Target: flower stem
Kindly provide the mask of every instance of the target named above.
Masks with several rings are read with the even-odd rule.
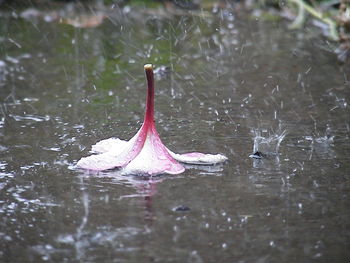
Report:
[[[154,80],[153,65],[151,64],[145,64],[144,67],[145,72],[147,80],[148,89],[147,96],[146,108],[145,117],[144,123],[154,123]]]

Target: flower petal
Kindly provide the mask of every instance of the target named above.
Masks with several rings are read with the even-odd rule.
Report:
[[[100,171],[114,168],[118,167],[122,167],[126,165],[138,155],[142,149],[147,135],[147,127],[142,126],[135,136],[128,141],[129,142],[118,141],[118,144],[123,144],[122,149],[115,147],[110,148],[110,146],[107,146],[105,142],[101,141],[101,145],[93,148],[93,150],[101,151],[111,149],[104,153],[83,158],[77,162],[77,167],[85,169]],[[104,157],[107,160],[103,160]]]
[[[221,154],[207,154],[196,152],[187,153],[183,154],[178,154],[174,153],[168,149],[168,151],[173,158],[178,161],[184,163],[190,164],[205,165],[216,164],[225,162],[225,161],[229,159],[225,156]]]
[[[103,153],[111,151],[117,155],[118,154],[123,151],[123,150],[126,146],[128,142],[129,141],[122,140],[114,137],[100,141],[94,145],[92,145],[92,149],[91,152],[98,153]]]
[[[77,163],[77,167],[90,170],[99,171],[110,169],[120,166],[119,164],[120,162],[116,156],[111,154],[109,152],[81,158]]]
[[[152,126],[149,131],[144,145],[141,151],[123,170],[125,174],[142,174],[153,175],[166,173],[169,174],[178,174],[184,172],[185,168],[172,157],[169,153],[166,148],[161,141],[157,132],[156,131],[154,126]]]
[[[77,166],[81,168],[98,171],[121,167],[124,174],[144,174],[153,175],[162,173],[175,174],[182,173],[185,169],[183,165],[178,162],[197,165],[210,165],[224,162],[228,159],[224,155],[218,154],[206,154],[195,152],[183,154],[176,154],[167,149],[161,141],[159,135],[156,130],[154,120],[154,81],[153,66],[147,63],[144,67],[146,75],[148,87],[145,116],[143,125],[134,137],[128,141],[124,141],[117,138],[112,138],[103,140],[92,146],[92,151],[99,154],[83,158],[77,162]]]

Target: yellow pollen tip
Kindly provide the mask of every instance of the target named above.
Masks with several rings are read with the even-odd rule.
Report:
[[[153,70],[153,65],[151,64],[145,64],[144,67],[145,70]]]

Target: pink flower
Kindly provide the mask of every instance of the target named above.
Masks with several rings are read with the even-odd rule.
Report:
[[[92,152],[98,153],[78,160],[77,167],[85,169],[99,171],[117,168],[121,168],[124,174],[145,174],[149,175],[164,174],[178,174],[184,172],[185,169],[182,163],[201,165],[211,165],[225,162],[228,158],[220,154],[207,154],[195,152],[182,154],[176,154],[169,150],[162,142],[156,129],[154,119],[154,81],[153,68],[152,64],[146,64],[144,67],[146,75],[148,87],[148,91],[145,116],[143,124],[139,131],[128,141],[121,140],[117,138],[111,138],[103,140],[92,146]]]

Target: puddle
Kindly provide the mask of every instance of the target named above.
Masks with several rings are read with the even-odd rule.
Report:
[[[329,43],[316,33],[309,35],[302,31],[289,31],[284,23],[260,21],[242,12],[235,12],[228,8],[200,12],[131,6],[93,7],[82,10],[59,4],[46,10],[3,10],[0,15],[0,97],[0,261],[9,262],[88,262],[215,262],[310,262],[314,260],[344,262],[349,258],[348,237],[350,176],[349,171],[349,68],[337,64],[335,55],[327,51]],[[116,171],[92,174],[75,169],[75,163],[83,156],[87,156],[91,146],[100,140],[116,136],[127,140],[140,128],[146,96],[143,66],[146,62],[156,66],[155,114],[157,129],[165,145],[176,152],[221,152],[230,159],[222,166],[210,166],[201,171],[189,165],[185,173],[177,176],[161,176],[150,179],[120,176]],[[275,153],[277,158],[257,160],[248,157],[256,151]]]

